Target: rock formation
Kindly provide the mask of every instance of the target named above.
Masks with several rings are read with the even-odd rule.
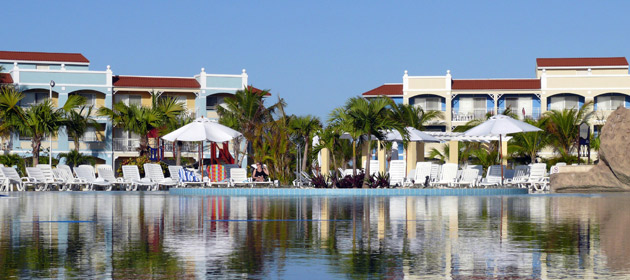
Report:
[[[602,129],[600,137],[599,162],[589,172],[573,173],[562,173],[552,174],[550,180],[551,191],[559,193],[574,192],[600,192],[623,191],[630,191],[630,109],[620,107],[610,115]]]

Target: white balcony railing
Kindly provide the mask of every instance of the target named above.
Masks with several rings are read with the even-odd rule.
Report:
[[[467,122],[473,120],[478,120],[476,119],[482,120],[486,118],[486,114],[491,113],[492,115],[493,111],[494,110],[490,110],[483,108],[485,109],[476,109],[464,111],[453,112],[452,115],[452,121],[457,122]]]
[[[611,110],[597,109],[599,110],[595,110],[593,115],[592,120],[594,120],[596,124],[603,124],[605,123],[607,118],[609,117],[611,113],[615,111],[616,110]]]
[[[182,148],[182,152],[186,152],[184,153],[191,152],[198,152],[199,144],[195,142],[183,142]],[[164,147],[164,151],[167,152],[173,152],[173,143],[171,142],[165,142]]]
[[[117,138],[116,138],[114,138],[113,141],[113,147],[114,151],[125,152],[136,152],[140,146],[140,139]]]
[[[540,119],[541,115],[541,111],[540,108],[533,108],[529,111],[525,110],[525,114],[523,114],[523,110],[514,109],[513,108],[512,113],[516,114],[520,120],[527,119],[531,119],[536,120]],[[505,109],[503,109],[498,111],[500,112],[498,113],[503,114],[505,111]]]

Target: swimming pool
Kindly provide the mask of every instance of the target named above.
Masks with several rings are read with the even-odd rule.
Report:
[[[625,194],[605,195],[431,196],[317,196],[175,195],[164,192],[28,192],[8,193],[9,197],[0,197],[0,276],[55,278],[266,278],[281,279],[370,278],[416,276],[439,278],[481,277],[530,278],[630,277],[630,241],[625,237],[630,227],[630,218],[627,214],[630,196]]]

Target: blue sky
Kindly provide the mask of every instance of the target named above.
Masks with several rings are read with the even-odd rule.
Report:
[[[194,76],[204,66],[207,73],[237,74],[246,67],[250,83],[259,88],[270,89],[275,99],[278,95],[286,100],[288,113],[303,115],[310,114],[326,119],[329,112],[347,99],[385,83],[401,83],[404,70],[408,70],[410,75],[443,75],[449,68],[454,78],[534,78],[535,57],[627,56],[630,44],[629,2],[593,1],[589,2],[569,1],[429,1],[376,1],[359,4],[352,1],[83,1],[10,1],[2,4],[5,24],[0,33],[3,39],[1,50],[65,52],[81,52],[90,60],[92,70],[103,70],[109,64],[116,75]]]

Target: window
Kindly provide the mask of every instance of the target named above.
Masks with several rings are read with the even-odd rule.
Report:
[[[216,106],[224,103],[224,96],[220,96],[214,95],[212,96],[208,96],[207,99],[207,105],[206,103],[207,110],[216,110]]]
[[[506,97],[505,103],[506,107],[511,109],[513,113],[515,113],[520,116],[521,115],[530,116],[534,113],[533,110],[532,98],[528,96],[522,96],[518,97]]]
[[[170,97],[174,99],[175,99],[175,101],[182,105],[182,106],[186,111],[187,107],[187,97],[184,95],[168,94],[164,94],[161,96],[166,97]]]
[[[551,97],[551,101],[550,106],[551,110],[575,109],[578,109],[579,101],[579,97],[577,96],[560,96],[556,97]]]
[[[18,105],[22,107],[28,107],[43,103],[49,97],[49,93],[47,92],[28,92],[24,94],[24,98],[23,99],[19,101]]]
[[[69,95],[77,95],[81,96],[85,98],[85,105],[88,106],[95,106],[95,94],[89,93],[72,93]]]
[[[126,104],[127,105],[141,105],[141,95],[121,94],[119,95],[115,95],[114,102],[115,103],[122,102]]]
[[[625,96],[619,95],[611,95],[607,96],[603,96],[597,97],[597,109],[600,110],[614,110],[620,107],[625,107]]]
[[[413,100],[413,105],[421,107],[423,110],[428,111],[441,111],[441,99],[438,97],[415,97]]]
[[[459,111],[461,112],[468,113],[472,113],[477,111],[482,112],[485,114],[486,108],[486,99],[484,98],[477,98],[465,97],[460,99],[460,106]]]

